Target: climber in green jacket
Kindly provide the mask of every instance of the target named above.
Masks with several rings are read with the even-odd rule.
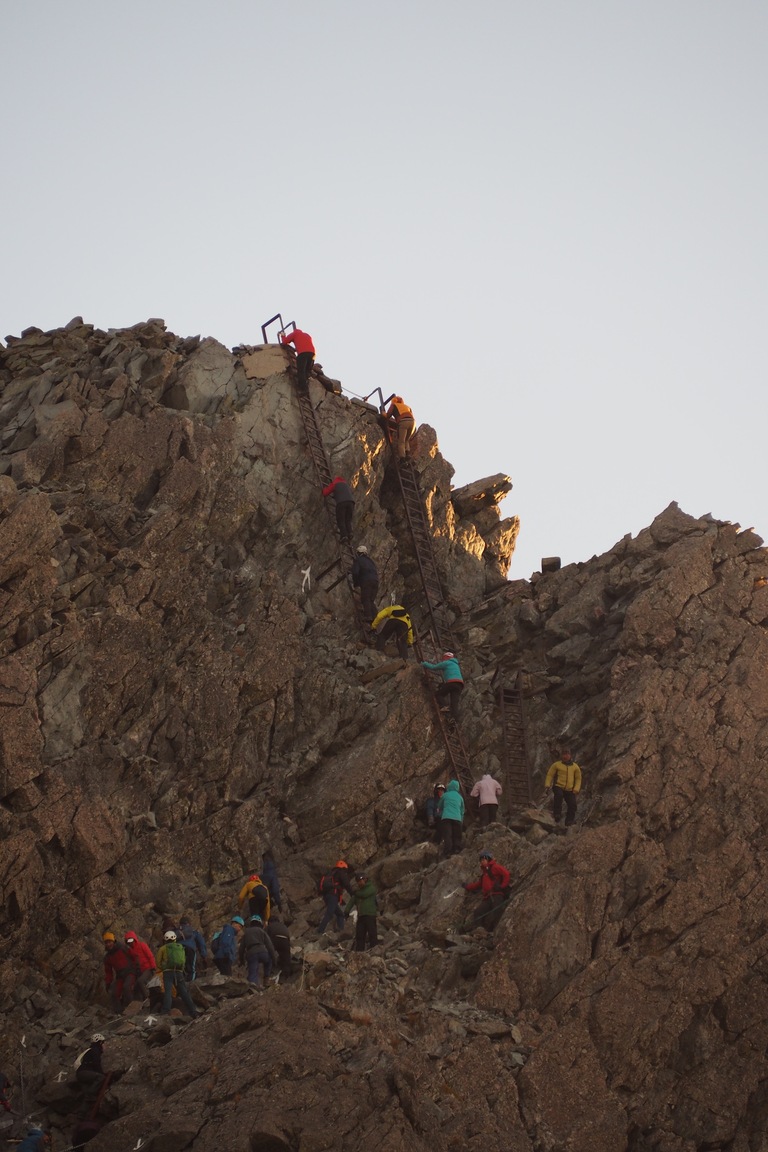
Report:
[[[353,892],[345,910],[347,917],[355,905],[358,911],[354,949],[356,951],[363,951],[376,946],[378,942],[377,935],[377,915],[378,911],[377,890],[366,874],[360,872],[355,874],[355,880],[358,886],[357,890]]]

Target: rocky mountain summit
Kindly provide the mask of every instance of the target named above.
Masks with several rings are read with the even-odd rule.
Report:
[[[499,679],[522,684],[532,802],[500,808],[499,821],[481,830],[470,802],[463,853],[443,860],[419,811],[434,784],[452,771],[428,679],[416,660],[396,661],[367,644],[304,433],[289,350],[271,345],[227,349],[211,339],[178,339],[158,320],[104,333],[79,319],[52,333],[31,329],[0,348],[0,875],[3,890],[0,1067],[15,1083],[14,1109],[48,1123],[65,1149],[80,1100],[72,1084],[72,1063],[94,1029],[106,1034],[105,1066],[125,1071],[103,1100],[104,1127],[88,1148],[166,1152],[356,1152],[374,1141],[381,1151],[562,1152],[765,1152],[768,1148],[768,891],[766,756],[768,749],[768,556],[755,532],[668,506],[647,529],[588,562],[510,582],[506,577],[519,524],[497,507],[512,485],[502,473],[455,490],[432,427],[420,425],[414,460],[465,682],[459,726],[475,779],[488,770],[507,784]],[[235,912],[238,889],[269,847],[277,859],[298,969],[291,978],[251,995],[241,973],[195,981],[202,1019],[154,1018],[136,1003],[115,1017],[103,992],[101,931],[133,929],[157,947],[163,918],[188,913],[209,938]],[[412,610],[425,659],[433,659],[423,584],[397,480],[397,465],[376,410],[312,380],[309,395],[330,465],[356,492],[354,543],[365,542],[382,576],[378,603],[402,602]],[[366,954],[350,951],[351,930],[318,938],[318,875],[341,856],[373,877],[381,895],[380,945]],[[512,896],[494,933],[469,926],[476,899],[461,888],[486,848],[512,872]],[[545,769],[568,743],[585,776],[576,828],[561,836],[542,801]]]

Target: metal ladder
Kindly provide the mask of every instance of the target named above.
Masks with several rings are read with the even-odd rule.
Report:
[[[371,633],[370,626],[363,617],[361,601],[355,596],[350,577],[354,556],[350,541],[341,541],[335,514],[335,510],[327,498],[323,498],[331,529],[336,539],[339,557],[319,573],[317,579],[321,579],[337,565],[341,565],[341,576],[329,586],[330,591],[342,580],[346,582],[351,594],[357,625],[366,644],[370,642]],[[299,393],[297,389],[297,396],[306,438],[320,485],[324,488],[333,480],[329,461],[322,440],[316,414],[308,394]]]
[[[393,455],[397,462],[396,472],[421,580],[435,645],[442,650],[454,650],[455,644],[444,594],[432,546],[432,538],[417,473],[409,457],[399,461],[393,446]]]
[[[515,810],[528,806],[532,801],[530,766],[527,744],[522,682],[523,674],[518,670],[510,683],[502,668],[498,668],[492,680],[492,686],[501,717],[502,755],[508,810],[511,815]]]
[[[330,526],[337,543],[339,556],[322,570],[315,579],[319,580],[339,565],[342,573],[329,587],[329,591],[345,580],[352,598],[357,625],[366,644],[370,642],[371,634],[370,627],[363,617],[361,601],[355,596],[351,580],[351,572],[354,556],[351,544],[341,540],[334,510],[327,498],[323,498]],[[301,393],[295,388],[307,442],[321,489],[333,481],[330,465],[324,446],[316,414],[308,394]],[[294,320],[284,323],[281,314],[277,313],[262,326],[263,343],[268,344],[267,329],[277,321],[279,325],[278,335],[296,327]],[[294,369],[290,371],[296,385]]]
[[[402,498],[424,594],[430,625],[427,634],[438,651],[453,650],[456,646],[449,618],[445,595],[441,583],[432,545],[432,537],[417,473],[410,458],[399,459],[393,437],[387,429]],[[474,783],[468,754],[458,726],[449,714],[441,712],[435,696],[431,693],[436,716],[451,767],[468,797]],[[420,661],[424,659],[421,643],[418,638],[414,646]],[[382,414],[386,402],[382,400],[380,410]]]

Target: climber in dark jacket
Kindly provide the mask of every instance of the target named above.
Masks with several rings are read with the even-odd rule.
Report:
[[[366,546],[361,545],[357,547],[351,573],[354,587],[359,587],[363,617],[366,623],[371,623],[377,613],[375,604],[378,593],[379,583],[378,571],[374,562],[370,557]]]
[[[100,1033],[92,1035],[90,1045],[81,1058],[75,1074],[76,1081],[83,1087],[86,1099],[95,1100],[106,1077],[102,1066],[103,1046],[106,1038]]]
[[[336,476],[333,481],[322,489],[323,497],[334,496],[337,524],[341,541],[346,542],[351,541],[352,523],[355,502],[352,490],[342,476]]]
[[[268,981],[273,965],[277,960],[277,954],[274,946],[263,924],[261,917],[254,914],[250,919],[239,944],[239,959],[241,964],[247,963],[247,972],[249,984],[254,987],[262,988],[261,966],[264,965],[264,983]]]
[[[357,873],[354,878],[358,886],[351,898],[348,905],[346,914],[348,917],[353,907],[357,907],[358,911],[354,949],[356,951],[362,951],[376,946],[378,942],[377,933],[377,914],[378,910],[377,891],[373,884],[364,873]]]
[[[203,968],[207,968],[208,963],[207,956],[207,950],[205,940],[201,932],[193,927],[189,917],[183,916],[180,922],[180,929],[177,935],[178,941],[184,946],[186,954],[185,977],[187,981],[194,981],[197,977],[197,962],[199,957]]]
[[[244,928],[244,919],[237,915],[232,917],[229,923],[224,925],[220,932],[215,935],[212,944],[212,953],[215,965],[221,974],[227,976],[232,976],[232,966],[236,963],[239,937]]]
[[[4,1073],[0,1072],[0,1109],[6,1112],[12,1112],[10,1101],[12,1093],[12,1088],[11,1081]]]
[[[345,861],[339,860],[331,871],[321,876],[320,887],[320,892],[325,904],[325,910],[318,929],[318,935],[323,934],[331,919],[335,920],[338,931],[342,931],[345,925],[344,914],[342,909],[344,893],[352,894],[350,879],[349,866]]]
[[[278,872],[273,853],[270,849],[266,849],[262,855],[262,864],[261,879],[269,891],[271,907],[275,907],[278,911],[282,911],[282,902]]]
[[[434,785],[432,796],[428,797],[425,805],[427,824],[429,828],[434,828],[439,825],[438,810],[438,804],[447,788],[441,782]]]
[[[292,970],[291,945],[289,931],[285,924],[278,917],[272,915],[267,926],[267,931],[279,959],[280,974],[287,976],[291,974]]]

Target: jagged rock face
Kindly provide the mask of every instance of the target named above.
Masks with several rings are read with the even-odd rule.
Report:
[[[558,748],[570,743],[586,777],[576,833],[553,837],[551,819],[536,809],[482,832],[470,826],[465,854],[441,862],[412,811],[447,769],[423,676],[415,664],[371,679],[383,659],[362,643],[313,468],[289,372],[292,354],[275,346],[229,352],[213,341],[181,340],[153,322],[107,334],[77,322],[52,334],[31,330],[0,354],[0,871],[4,900],[0,993],[7,1023],[0,1061],[13,1070],[22,1033],[36,1062],[28,1087],[59,1125],[67,1111],[50,1085],[84,1032],[109,1026],[112,1066],[134,1066],[110,1097],[112,1122],[90,1148],[299,1149],[383,1147],[694,1152],[702,1148],[761,1149],[766,1112],[764,771],[768,733],[766,554],[755,534],[669,508],[645,531],[597,559],[525,582],[504,580],[518,523],[500,521],[497,505],[510,483],[500,474],[454,492],[432,428],[419,431],[417,463],[467,684],[462,701],[462,732],[476,769],[504,776],[503,751],[491,680],[498,666],[523,674],[535,795]],[[236,984],[204,992],[216,1010],[184,1034],[131,1017],[109,1023],[100,982],[100,931],[129,925],[156,942],[162,912],[193,911],[209,936],[233,910],[233,896],[268,844],[278,856],[295,941],[305,947],[302,981],[243,1000]],[[382,573],[381,603],[401,599],[423,616],[423,597],[386,442],[372,410],[310,385],[332,470],[352,481],[357,496],[355,540],[366,542]],[[379,955],[313,946],[317,874],[339,855],[367,868],[385,894]],[[462,890],[482,845],[513,871],[513,897],[493,937],[456,935],[473,904]]]

